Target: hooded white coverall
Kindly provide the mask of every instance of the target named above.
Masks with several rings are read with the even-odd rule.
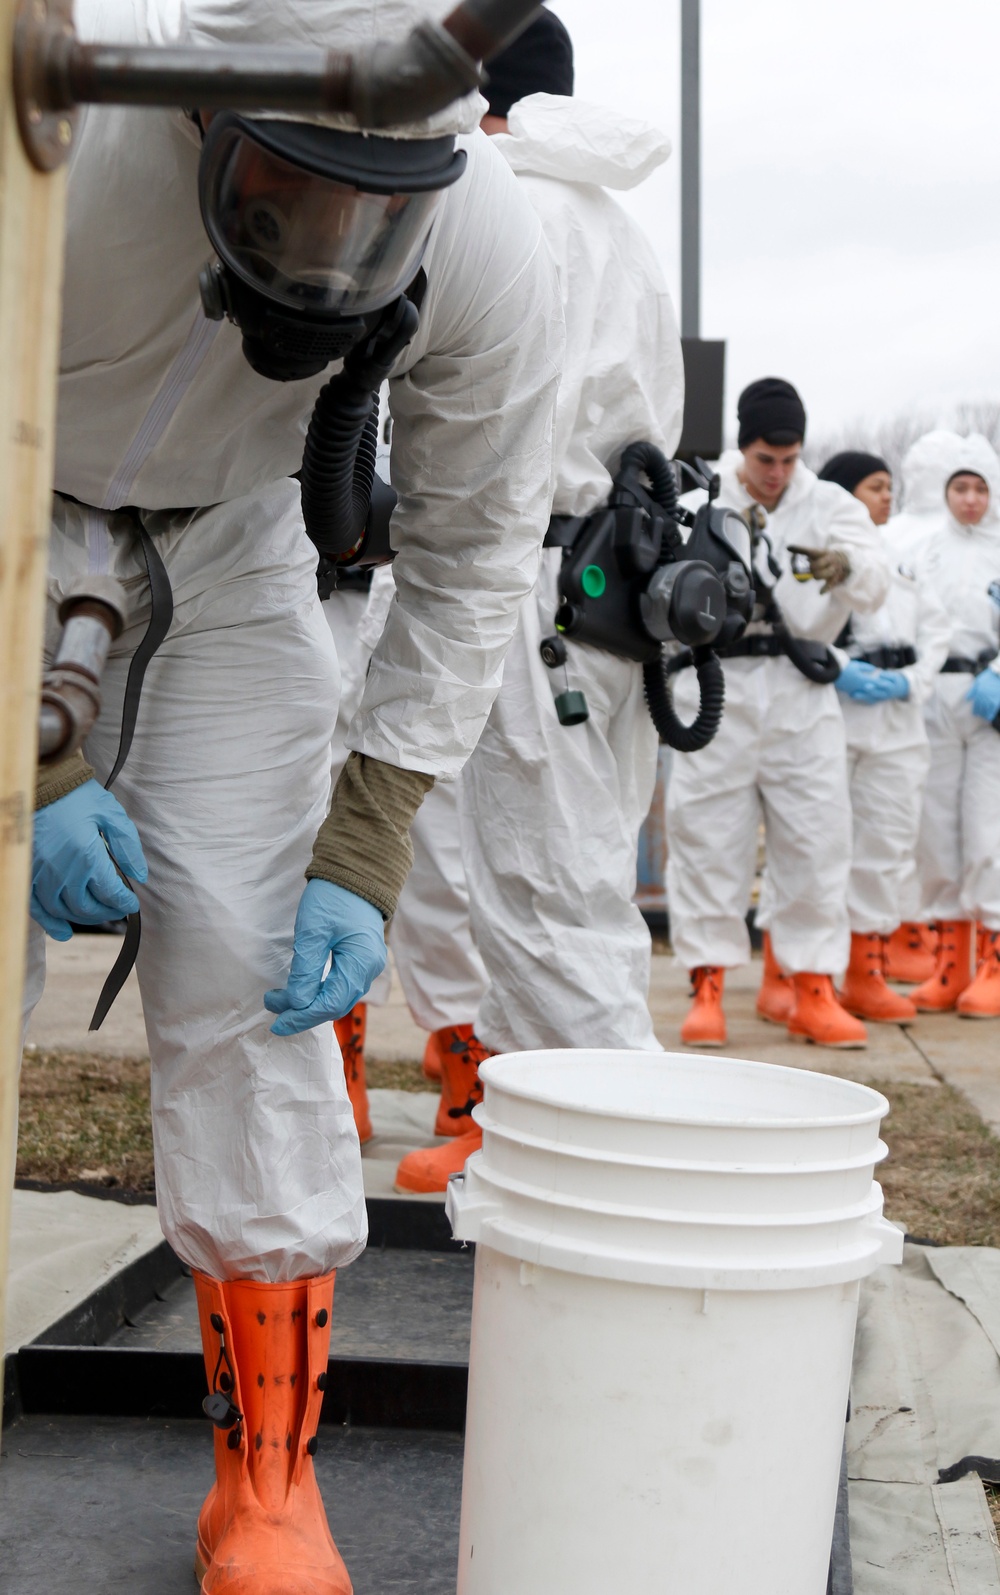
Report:
[[[946,524],[945,488],[951,474],[951,460],[964,441],[957,433],[937,428],[917,439],[906,453],[901,466],[901,510],[891,518],[887,531],[900,559],[911,565],[918,561],[927,544]],[[919,920],[921,910],[921,892],[915,848],[900,873],[897,886],[901,921]]]
[[[932,691],[948,650],[949,620],[936,588],[909,553],[909,539],[902,547],[896,542],[891,525],[880,534],[893,573],[887,601],[874,613],[853,615],[841,657],[861,659],[885,649],[913,648],[917,663],[901,667],[909,685],[909,697],[868,704],[840,694],[846,736],[853,840],[847,911],[852,932],[890,935],[903,920],[901,895],[915,855],[923,791],[930,760],[923,708]]]
[[[961,448],[963,440],[958,434],[940,428],[925,434],[914,442],[904,457],[901,468],[901,510],[892,517],[888,527],[901,556],[912,561],[918,556],[927,540],[944,527],[947,513],[943,492],[952,473],[951,462],[956,450]]]
[[[973,678],[969,672],[939,674],[925,710],[931,757],[919,835],[918,860],[925,920],[979,919],[992,931],[1000,930],[1000,735],[993,725],[974,714],[966,696]],[[936,589],[950,619],[949,658],[996,654],[1000,643],[1000,461],[985,437],[971,436],[953,456],[949,477],[964,469],[984,477],[990,490],[990,506],[979,526],[963,527],[948,512],[944,529],[925,545],[921,575]]]
[[[839,973],[848,962],[849,935],[846,902],[851,846],[850,815],[844,730],[836,688],[812,683],[785,657],[750,657],[725,660],[725,708],[719,732],[703,751],[674,755],[667,800],[668,894],[672,942],[679,961],[686,968],[739,966],[750,960],[750,946],[745,921],[755,870],[758,825],[763,816],[766,832],[768,871],[768,924],[778,962],[789,972]],[[773,593],[789,630],[798,636],[832,644],[851,613],[877,610],[887,596],[890,572],[879,550],[877,534],[865,508],[836,484],[822,482],[800,461],[777,508],[768,515],[766,530],[781,572]],[[792,576],[786,551],[789,543],[815,549],[838,547],[847,551],[852,569],[846,581],[823,597],[817,581],[799,582]],[[734,449],[719,460],[720,504],[744,513],[755,504],[737,478],[743,456]],[[676,678],[675,704],[684,721],[692,720],[698,701],[693,670]],[[759,545],[754,565],[762,582],[774,583]],[[771,630],[755,617],[747,632]],[[699,493],[685,496],[692,507],[705,498]]]
[[[134,607],[105,676],[105,709],[85,752],[103,779],[117,743],[125,674],[148,617],[147,587],[129,521],[116,507],[140,506],[170,575],[176,607],[171,632],[148,669],[132,753],[114,790],[138,828],[149,865],[149,885],[138,888],[144,925],[138,968],[152,1062],[152,1102],[159,1212],[165,1235],[186,1263],[211,1275],[273,1281],[327,1273],[364,1248],[366,1223],[358,1143],[330,1024],[287,1039],[272,1035],[262,993],[285,979],[305,868],[330,796],[330,746],[339,688],[336,656],[315,587],[316,553],[304,535],[296,481],[310,408],[325,379],[273,384],[251,371],[235,327],[203,318],[197,272],[210,253],[197,206],[199,135],[182,112],[89,108],[71,166],[50,596],[54,605],[80,567],[108,570],[123,579]],[[553,398],[562,346],[557,288],[536,220],[489,140],[472,131],[467,172],[447,193],[425,260],[428,282],[419,331],[393,373],[396,593],[350,736],[351,747],[394,766],[453,776],[467,758],[493,702],[520,603],[535,582],[549,506]],[[288,0],[109,0],[77,9],[81,36],[163,42],[176,27],[188,38],[354,46],[405,32],[423,8],[406,0],[334,0],[322,7]],[[28,988],[37,997],[45,938],[33,924]],[[475,97],[437,128],[476,127],[483,103]]]
[[[656,771],[657,736],[645,706],[640,665],[570,640],[567,670],[547,670],[538,652],[541,639],[553,633],[562,550],[550,549],[507,658],[502,689],[461,782],[462,834],[476,941],[491,979],[475,1028],[484,1045],[496,1050],[575,1046],[657,1049],[647,1005],[651,938],[634,902],[638,832],[650,805]],[[494,139],[538,216],[557,265],[567,325],[567,351],[558,397],[554,514],[585,515],[606,503],[624,445],[650,440],[671,456],[680,434],[683,398],[682,353],[667,289],[649,242],[604,189],[636,186],[670,151],[661,132],[602,108],[566,97],[536,94],[511,108],[508,133]],[[559,725],[554,700],[567,683],[586,694],[591,717],[573,728]]]

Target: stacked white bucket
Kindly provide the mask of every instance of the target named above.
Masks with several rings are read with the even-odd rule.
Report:
[[[881,1264],[902,1259],[902,1233],[885,1221],[873,1168],[885,1154],[878,1127],[889,1104],[869,1088],[819,1074],[720,1057],[583,1051],[510,1054],[484,1064],[483,1147],[449,1189],[448,1210],[456,1237],[477,1243],[458,1595],[819,1595],[826,1592],[860,1280]]]

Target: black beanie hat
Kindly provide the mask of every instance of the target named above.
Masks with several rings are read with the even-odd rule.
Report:
[[[750,384],[738,398],[737,413],[739,426],[738,444],[740,448],[759,440],[775,446],[785,446],[804,441],[806,429],[806,411],[796,390],[789,382],[773,377],[767,377]]]
[[[544,8],[537,18],[503,51],[487,64],[487,81],[484,92],[489,102],[489,113],[495,116],[506,117],[514,104],[529,95],[540,92],[566,96],[572,96],[574,84],[573,51],[569,33],[561,21]]]
[[[834,482],[853,495],[857,486],[868,477],[879,472],[886,472],[891,476],[890,468],[883,458],[861,451],[845,451],[837,454],[827,461],[818,474],[820,480]]]

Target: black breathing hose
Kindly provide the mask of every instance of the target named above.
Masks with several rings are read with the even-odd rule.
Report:
[[[643,665],[644,692],[649,711],[660,740],[677,751],[690,753],[704,748],[713,739],[720,725],[725,702],[725,680],[721,663],[710,647],[695,647],[684,659],[694,665],[699,685],[699,707],[694,721],[688,726],[680,720],[674,708],[671,681],[663,654]],[[622,471],[643,471],[650,482],[652,496],[672,521],[676,521],[679,505],[676,477],[672,466],[660,449],[651,444],[639,442],[626,448],[622,456]],[[664,537],[659,558],[660,566],[673,562],[676,556],[675,547]]]
[[[722,719],[725,697],[725,680],[721,662],[710,647],[697,647],[691,651],[700,691],[698,714],[690,725],[685,725],[677,715],[673,705],[671,677],[667,672],[663,656],[643,664],[643,676],[645,695],[650,714],[661,741],[678,751],[688,753],[698,751],[708,745],[715,735]]]
[[[357,552],[366,535],[375,469],[379,412],[378,389],[417,330],[419,318],[417,307],[404,295],[393,304],[369,340],[346,356],[343,369],[320,390],[309,424],[300,475],[303,516],[307,533],[321,556],[335,564],[344,562]]]
[[[352,380],[345,369],[324,386],[317,398],[308,429],[301,471],[302,508],[306,531],[321,556],[336,564],[355,551],[365,535],[375,469],[379,408],[378,394]]]

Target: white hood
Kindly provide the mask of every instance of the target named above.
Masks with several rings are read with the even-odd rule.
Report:
[[[564,96],[536,93],[521,100],[511,108],[508,119],[509,133],[497,135],[494,141],[516,174],[530,174],[621,191],[635,188],[671,155],[670,138],[649,123],[625,117],[603,106]]]
[[[988,440],[982,434],[973,434],[966,438],[957,440],[958,445],[952,454],[945,483],[941,490],[943,498],[948,481],[959,472],[970,472],[982,477],[987,484],[990,494],[990,504],[982,521],[975,527],[961,529],[968,532],[983,531],[996,528],[1000,521],[1000,460]],[[959,525],[951,516],[952,525]]]
[[[934,430],[922,436],[910,448],[904,458],[901,469],[902,487],[901,509],[908,514],[940,513],[945,487],[955,468],[951,462],[964,441],[957,433],[945,430]]]
[[[416,23],[428,17],[439,20],[453,8],[453,0],[134,0],[137,21],[148,37],[158,42],[172,40],[201,45],[249,43],[288,47],[314,45],[353,51],[374,43],[402,39]],[[487,109],[486,101],[475,92],[426,121],[378,130],[385,135],[404,137],[425,137],[472,132]],[[295,119],[354,129],[356,125],[350,117],[300,113]],[[90,0],[83,9],[99,16],[102,7],[101,0]],[[81,37],[100,37],[81,29]]]

